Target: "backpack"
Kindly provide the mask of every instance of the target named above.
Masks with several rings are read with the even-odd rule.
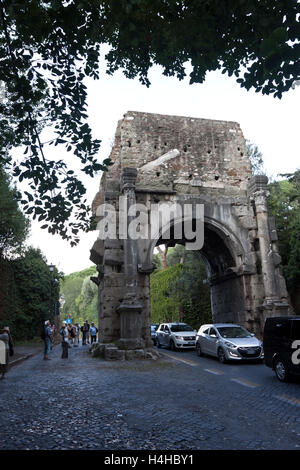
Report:
[[[70,332],[71,337],[74,338],[75,338],[75,335],[76,337],[73,327]]]

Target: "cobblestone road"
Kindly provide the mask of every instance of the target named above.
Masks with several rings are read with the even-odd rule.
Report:
[[[0,449],[145,449],[149,450],[210,449],[300,449],[300,383],[282,384],[271,377],[260,387],[251,386],[251,382],[242,383],[212,368],[207,370],[206,363],[197,362],[198,358],[195,354],[195,363],[182,362],[184,354],[177,356],[179,362],[166,355],[158,362],[150,361],[114,363],[92,358],[87,352],[89,347],[71,348],[68,360],[60,360],[61,350],[59,345],[52,351],[52,361],[44,361],[38,355],[11,369],[5,381],[0,381]],[[218,363],[212,362],[211,366],[217,367]]]

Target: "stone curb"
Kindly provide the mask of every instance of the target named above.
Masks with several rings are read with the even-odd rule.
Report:
[[[25,361],[26,360],[38,354],[43,352],[43,350],[38,350],[40,351],[34,351],[36,352],[29,353],[14,360],[10,361],[9,362],[9,368],[14,366]],[[52,346],[56,347],[58,343],[56,343]]]
[[[19,358],[9,362],[9,368],[14,366],[28,359],[33,356],[34,356],[34,353],[30,353],[24,356],[19,357]]]

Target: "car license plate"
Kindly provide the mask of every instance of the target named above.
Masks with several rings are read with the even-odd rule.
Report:
[[[188,342],[188,345],[195,345],[195,342]]]
[[[245,353],[250,354],[254,354],[256,351],[253,349],[249,349],[245,351],[247,352]]]

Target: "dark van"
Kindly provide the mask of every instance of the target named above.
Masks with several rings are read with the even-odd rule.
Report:
[[[289,381],[292,375],[300,375],[300,316],[289,316],[287,317],[272,317],[266,319],[263,334],[263,343],[265,363],[266,365],[274,370],[277,377],[280,381],[285,382]]]

